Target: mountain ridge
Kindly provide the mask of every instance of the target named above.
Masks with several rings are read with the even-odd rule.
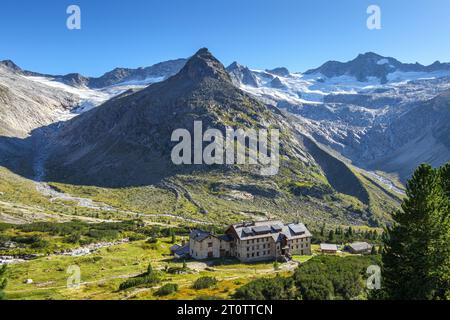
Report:
[[[450,70],[450,63],[442,63],[437,61],[427,66],[417,63],[403,63],[392,57],[385,57],[372,52],[368,52],[364,54],[360,54],[355,58],[347,62],[331,61],[326,62],[317,68],[307,70],[304,74],[308,75],[318,73],[320,73],[329,78],[346,75],[350,75],[356,77],[359,81],[363,82],[367,81],[368,77],[374,77],[379,78],[381,83],[387,83],[387,75],[395,71],[412,72],[431,72],[441,70]]]
[[[0,61],[0,64],[6,67],[12,71],[25,76],[29,76],[51,78],[59,82],[73,86],[85,86],[94,89],[104,88],[113,85],[132,80],[144,80],[148,78],[166,78],[178,72],[184,65],[187,60],[180,58],[181,59],[168,60],[154,64],[148,67],[132,68],[128,68],[118,67],[105,73],[99,77],[91,77],[85,76],[79,73],[71,73],[64,75],[50,75],[32,71],[24,70],[18,66],[11,60],[6,60]]]

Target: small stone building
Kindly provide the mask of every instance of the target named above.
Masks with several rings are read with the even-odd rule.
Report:
[[[336,244],[330,244],[324,243],[320,244],[321,253],[328,254],[336,254],[338,250],[338,248]]]
[[[347,247],[347,248],[350,253],[355,254],[370,254],[372,250],[372,245],[366,242],[356,242],[351,244]]]

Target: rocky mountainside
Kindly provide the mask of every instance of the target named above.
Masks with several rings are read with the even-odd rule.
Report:
[[[117,68],[109,72],[98,78],[90,78],[88,82],[88,87],[95,88],[103,88],[120,83],[132,81],[133,82],[144,81],[148,79],[165,79],[179,72],[186,62],[186,59],[178,59],[176,60],[171,60],[155,64],[149,67],[136,69],[122,68]]]
[[[407,117],[420,117],[421,112],[426,120],[435,116],[431,108],[422,107],[433,103],[434,99],[450,91],[450,64],[437,62],[427,66],[402,63],[395,59],[378,55],[374,53],[365,53],[346,63],[331,61],[316,69],[309,70],[303,74],[289,74],[270,71],[249,70],[259,84],[257,88],[240,81],[239,87],[259,99],[296,115],[303,128],[318,142],[335,150],[358,166],[373,171],[387,171],[404,182],[408,179],[414,168],[424,161],[438,166],[450,160],[447,150],[443,151],[439,136],[434,133],[427,139],[423,139],[423,132],[436,132],[433,121],[423,121],[422,127],[414,122],[407,128]],[[425,147],[435,145],[441,156]],[[421,141],[425,144],[423,148],[410,141]],[[450,120],[447,115],[441,114],[443,123]],[[410,148],[406,147],[407,142],[411,143]]]
[[[344,150],[344,154],[348,154],[367,166],[387,172],[396,172],[402,177],[406,177],[414,171],[418,163],[428,163],[437,167],[450,161],[450,90],[426,101],[413,103],[407,107],[407,111],[401,114],[390,122],[386,124],[377,124],[372,127],[359,139],[359,143],[350,144]]]
[[[47,180],[68,184],[120,188],[152,185],[181,192],[202,212],[216,211],[223,206],[211,206],[211,202],[221,202],[228,198],[238,200],[251,199],[260,210],[264,207],[278,213],[276,206],[283,206],[282,213],[290,216],[301,214],[317,220],[332,215],[337,219],[374,223],[386,219],[372,193],[376,188],[386,204],[396,202],[396,196],[387,192],[375,183],[354,173],[348,166],[319,147],[297,127],[290,125],[290,118],[277,109],[266,105],[237,88],[223,66],[206,49],[202,49],[189,59],[181,71],[176,75],[137,92],[127,92],[90,111],[82,114],[65,123],[50,143],[52,147],[46,165]],[[247,129],[279,128],[282,133],[280,144],[281,161],[279,174],[273,177],[260,176],[258,166],[246,165],[199,165],[177,166],[171,162],[170,153],[175,143],[169,140],[174,129],[185,128],[193,134],[193,121],[202,121],[204,128],[216,128],[224,131],[226,126]],[[225,210],[235,212],[233,206],[228,206]]]
[[[58,179],[61,175],[73,183],[96,184],[106,183],[113,185],[154,183],[177,169],[172,165],[169,155],[174,144],[170,140],[173,131],[179,128],[185,128],[192,132],[194,121],[203,121],[203,128],[215,128],[224,130],[226,125],[232,125],[243,128],[252,129],[286,126],[286,119],[277,111],[252,98],[234,86],[229,75],[220,63],[205,48],[193,55],[179,73],[163,82],[154,84],[136,93],[126,93],[89,112],[83,114],[66,123],[54,141],[54,153],[48,165],[50,179]],[[282,152],[294,158],[303,159],[306,165],[314,161],[296,141],[294,132],[286,131],[293,141],[284,141]]]
[[[290,73],[288,69],[284,67],[278,67],[270,70],[266,70],[268,73],[283,77],[286,77],[290,75]]]
[[[23,77],[19,74],[20,68],[13,64],[1,63],[0,68],[0,135],[14,137],[24,137],[33,129],[50,124],[57,119],[58,114],[70,109],[77,103],[77,99],[74,95],[62,90],[56,90],[47,86],[29,80]]]
[[[234,62],[229,66],[226,69],[228,73],[229,73],[232,80],[236,85],[238,85],[242,84],[251,86],[256,87],[258,87],[258,83],[257,79],[254,74],[250,71],[250,69],[241,65],[236,62]]]
[[[437,166],[449,160],[447,94],[450,90],[450,71],[447,63],[437,62],[429,66],[402,63],[394,59],[371,53],[364,54],[347,63],[330,62],[319,68],[303,73],[290,73],[288,69],[281,67],[270,70],[252,70],[235,62],[225,69],[206,49],[189,58],[163,62],[147,68],[132,69],[118,68],[98,78],[88,78],[76,73],[63,76],[54,76],[25,71],[9,60],[0,62],[0,97],[1,101],[0,164],[24,176],[34,177],[29,168],[38,168],[39,177],[66,184],[116,188],[154,186],[173,192],[201,211],[226,210],[237,212],[243,208],[241,202],[232,209],[227,205],[212,206],[211,204],[232,199],[254,199],[255,206],[243,205],[252,213],[266,207],[273,211],[280,207],[292,217],[300,206],[305,213],[320,212],[321,216],[337,216],[344,221],[386,220],[383,212],[389,211],[398,199],[389,189],[399,191],[395,177],[405,182],[417,164],[425,161]],[[205,130],[209,127],[224,130],[225,125],[247,128],[282,128],[281,154],[283,159],[279,176],[272,179],[256,178],[258,169],[250,166],[174,166],[170,160],[170,151],[174,144],[170,140],[170,133],[177,128],[192,129],[194,120],[203,120]],[[357,167],[350,167],[339,159],[347,160]]]
[[[87,87],[93,89],[100,89],[128,82],[137,83],[150,83],[163,80],[179,72],[186,62],[186,59],[177,59],[158,63],[148,67],[135,69],[127,68],[116,68],[99,77],[87,77],[77,73],[72,73],[65,75],[48,75],[22,69],[10,60],[0,61],[0,66],[2,65],[18,74],[35,77],[43,77],[75,87]]]

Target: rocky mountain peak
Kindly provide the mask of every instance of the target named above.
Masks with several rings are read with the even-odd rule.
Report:
[[[18,66],[11,60],[2,60],[4,61],[0,61],[0,65],[5,67],[10,70],[14,72],[20,72],[23,70]]]
[[[275,77],[271,82],[270,84],[272,88],[281,89],[286,89],[286,85],[277,77]]]
[[[195,54],[189,59],[184,67],[177,76],[183,77],[187,77],[191,80],[196,81],[201,81],[206,78],[212,78],[218,80],[231,82],[231,79],[222,63],[217,60],[209,51],[207,48],[202,48]]]
[[[386,58],[382,56],[373,52],[367,52],[363,54],[359,54],[356,59],[357,60],[373,60],[378,61],[380,59]]]
[[[234,84],[239,86],[240,83],[251,86],[256,87],[258,87],[258,81],[255,76],[249,68],[241,65],[236,61],[226,68],[226,70],[229,74]]]
[[[244,67],[241,65],[236,61],[234,61],[234,62],[230,64],[227,68],[228,71],[234,70],[236,69],[240,69]]]
[[[288,69],[284,67],[279,67],[269,70],[265,70],[268,72],[272,74],[279,75],[277,76],[285,77],[289,76],[290,73]]]

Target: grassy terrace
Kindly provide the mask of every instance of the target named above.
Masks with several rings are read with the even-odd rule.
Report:
[[[144,273],[150,261],[154,269],[163,270],[167,267],[181,267],[182,262],[175,262],[169,254],[170,238],[160,239],[157,244],[150,244],[145,241],[138,241],[102,249],[94,254],[82,257],[60,256],[54,256],[44,257],[24,263],[10,265],[8,277],[9,283],[6,292],[8,299],[160,299],[153,294],[160,286],[166,283],[176,283],[179,287],[179,291],[171,295],[160,298],[167,299],[193,299],[204,296],[211,296],[226,298],[237,288],[255,278],[266,276],[273,276],[274,272],[273,263],[243,264],[233,261],[221,266],[206,267],[203,262],[187,261],[187,265],[190,270],[188,274],[171,274],[161,271],[162,277],[162,283],[152,288],[137,287],[119,291],[118,287],[126,279]],[[67,268],[72,265],[79,265],[81,272],[81,287],[77,289],[67,288]],[[217,285],[209,289],[195,290],[191,288],[194,281],[201,276],[209,276],[216,277],[219,281]],[[282,274],[289,274],[285,265],[278,272]],[[25,284],[26,279],[33,279],[33,284]]]

